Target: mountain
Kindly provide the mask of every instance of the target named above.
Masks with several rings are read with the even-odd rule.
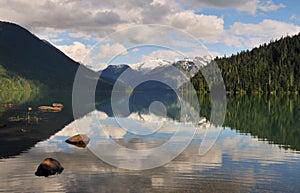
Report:
[[[83,75],[86,79],[91,81],[96,78],[98,78],[98,74],[91,70],[76,62],[67,56],[48,42],[40,39],[24,28],[16,24],[4,22],[0,22],[0,65],[8,72],[25,79],[31,81],[41,84],[51,89],[71,89],[73,85],[75,75],[79,66],[82,66],[83,71]],[[107,82],[107,84],[102,84],[103,89],[107,88],[111,88],[111,83]]]
[[[172,61],[164,59],[160,59],[148,60],[138,64],[131,64],[130,67],[134,70],[142,72],[145,74],[151,72],[156,71],[156,69],[160,69],[167,68],[171,66],[175,67],[184,72],[189,76],[192,77],[200,70],[200,68],[206,65],[211,61],[210,57],[206,56],[204,57],[195,57],[194,59],[186,58],[182,59],[184,60]]]
[[[123,72],[127,71],[127,73],[129,73],[135,76],[139,75],[138,74],[138,72],[134,70],[129,66],[125,64],[122,64],[118,65],[109,65],[106,69],[99,71],[98,72],[102,78],[109,80],[113,82],[115,82]]]
[[[282,93],[298,93],[300,89],[300,32],[299,35],[283,37],[280,39],[260,46],[252,49],[251,51],[247,50],[228,57],[216,58],[215,61],[218,65],[222,74],[225,84],[227,92],[235,94],[242,93],[265,93],[269,94]],[[196,90],[203,92],[207,92],[207,85],[200,71],[192,78],[192,82]]]
[[[147,60],[143,62],[136,64],[132,64],[131,67],[134,70],[139,71],[145,73],[149,72],[156,68],[160,67],[164,67],[169,66],[173,64],[173,62],[168,60],[162,59],[155,59],[151,60]]]
[[[182,71],[187,73],[191,78],[195,76],[200,70],[202,68],[210,63],[212,59],[210,57],[206,56],[207,57],[196,57],[193,59],[186,58],[184,59],[173,63],[173,66],[180,68]]]
[[[162,59],[148,60],[141,63],[128,65],[124,64],[116,65],[109,65],[106,69],[99,71],[100,77],[107,79],[113,82],[117,82],[116,81],[124,83],[128,86],[137,90],[142,91],[149,90],[153,91],[158,90],[169,90],[174,88],[178,88],[185,82],[190,78],[194,76],[200,69],[202,67],[206,65],[210,62],[209,58],[195,57],[197,58],[191,59],[186,58],[178,61],[171,61]],[[137,86],[136,83],[141,83]]]

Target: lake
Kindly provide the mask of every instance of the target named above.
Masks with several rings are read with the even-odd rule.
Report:
[[[192,123],[178,119],[178,100],[169,93],[145,93],[133,96],[130,105],[130,113],[116,115],[112,109],[109,97],[105,94],[97,96],[96,111],[88,105],[81,116],[74,120],[72,110],[72,103],[70,93],[47,93],[18,98],[18,94],[1,95],[0,120],[0,159],[0,192],[300,192],[299,180],[300,176],[300,98],[296,96],[228,96],[225,123],[221,126],[213,126],[202,117],[203,124],[198,125],[194,131]],[[48,157],[52,157],[58,160],[64,167],[62,174],[47,177],[36,177],[34,173],[41,161]],[[177,141],[164,154],[157,157],[142,154],[147,150],[159,147],[171,140],[176,129],[180,130]],[[87,133],[91,139],[86,149],[65,143],[66,138],[78,133]],[[209,96],[199,97],[200,111],[200,116],[209,120],[211,103]],[[64,107],[61,112],[42,112],[36,109],[41,105],[50,105],[55,102],[63,103]],[[183,152],[177,156],[177,144],[182,145],[185,138],[192,133],[193,137]],[[148,111],[149,104],[161,98],[166,107],[161,109],[158,102],[157,111]],[[157,164],[166,158],[172,158],[172,160],[152,169],[138,170],[141,168]],[[201,146],[205,138],[212,141],[212,146],[201,152]],[[14,107],[3,107],[3,103],[13,103]],[[112,149],[110,144],[117,144],[121,149]],[[132,154],[128,149],[141,153],[140,155]],[[32,107],[33,111],[27,111],[28,107]],[[134,133],[143,131],[143,135]]]

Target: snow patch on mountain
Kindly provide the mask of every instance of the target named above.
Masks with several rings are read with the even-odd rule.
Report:
[[[173,64],[173,61],[171,61],[163,59],[154,59],[150,60],[147,60],[140,63],[134,64],[133,64],[128,65],[134,70],[145,72],[148,72],[158,67],[160,67],[169,66]]]

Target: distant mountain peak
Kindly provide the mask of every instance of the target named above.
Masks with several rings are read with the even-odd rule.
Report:
[[[173,62],[165,59],[160,59],[156,58],[158,59],[153,59],[144,61],[140,63],[134,64],[130,64],[130,67],[134,70],[140,71],[143,72],[148,72],[158,67],[160,67],[169,66],[173,64]]]

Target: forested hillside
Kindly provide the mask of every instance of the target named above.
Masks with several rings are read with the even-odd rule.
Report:
[[[20,90],[28,91],[37,90],[41,88],[43,86],[37,82],[36,82],[29,80],[26,79],[13,73],[8,71],[1,65],[0,66],[0,91],[9,91],[7,90],[14,91],[22,91]]]
[[[69,90],[72,88],[74,80],[78,67],[82,66],[82,75],[86,81],[91,81],[98,80],[99,75],[95,72],[76,62],[67,56],[62,52],[48,42],[40,39],[24,28],[16,24],[0,21],[0,65],[8,72],[13,73],[15,78],[8,76],[3,72],[1,89],[8,88],[18,88],[18,90],[22,89],[28,83],[33,81],[43,85],[47,88],[59,90]],[[112,88],[112,84],[108,81],[99,79],[101,90],[108,90]],[[19,87],[19,82],[23,85]],[[18,80],[14,80],[19,76]]]
[[[300,34],[290,37],[288,36],[275,41],[272,41],[268,44],[264,44],[249,51],[243,51],[235,55],[228,57],[217,58],[215,59],[220,69],[228,92],[237,94],[242,93],[298,93],[300,90]],[[207,86],[200,71],[192,80],[195,89],[201,92],[207,91]]]

